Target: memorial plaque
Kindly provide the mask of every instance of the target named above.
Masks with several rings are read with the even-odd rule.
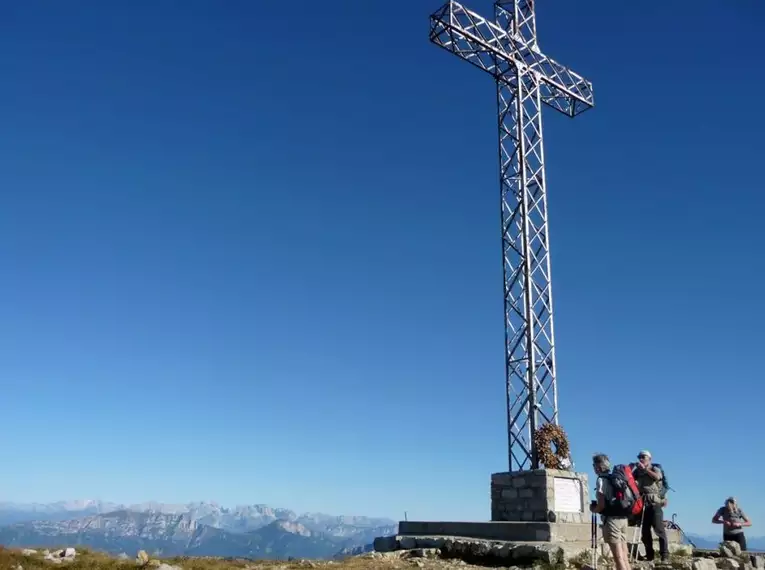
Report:
[[[559,512],[574,512],[579,513],[583,511],[582,500],[582,494],[581,483],[578,479],[558,477],[554,477],[554,511]]]

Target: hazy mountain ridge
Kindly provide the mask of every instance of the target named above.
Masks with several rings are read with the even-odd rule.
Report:
[[[258,558],[331,558],[339,553],[367,547],[376,536],[395,534],[398,525],[389,519],[358,516],[336,516],[319,513],[297,515],[294,511],[261,505],[250,505],[228,508],[212,503],[190,503],[186,505],[170,505],[152,502],[128,506],[96,501],[74,501],[48,504],[20,505],[0,502],[0,526],[0,544],[21,547],[50,547],[78,544],[116,554],[143,549],[158,555],[227,556]]]
[[[722,539],[722,535],[709,535],[703,536],[691,533],[687,533],[687,537],[699,548],[704,549],[717,549]],[[747,536],[747,549],[753,551],[765,551],[765,536]]]

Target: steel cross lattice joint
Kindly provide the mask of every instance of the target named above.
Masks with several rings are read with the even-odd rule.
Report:
[[[541,113],[543,103],[572,118],[594,106],[592,87],[590,82],[543,54],[537,44],[534,0],[495,1],[493,21],[489,21],[453,0],[448,2],[430,17],[430,41],[493,75],[497,90],[502,240],[503,248],[506,377],[509,471],[539,468],[539,458],[532,434],[543,423],[559,424],[558,410],[547,207]]]

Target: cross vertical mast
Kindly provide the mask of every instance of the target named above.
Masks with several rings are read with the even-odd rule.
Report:
[[[558,410],[547,206],[542,131],[542,103],[572,117],[593,106],[592,87],[589,82],[542,54],[537,46],[534,0],[495,1],[495,22],[490,22],[451,0],[431,17],[431,41],[490,73],[494,77],[497,89],[505,328],[505,348],[509,471],[539,468],[538,452],[532,436],[541,423],[558,423]]]

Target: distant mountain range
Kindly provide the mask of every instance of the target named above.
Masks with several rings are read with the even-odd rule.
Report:
[[[298,514],[288,509],[259,505],[250,505],[227,508],[214,503],[201,502],[185,504],[148,503],[128,505],[92,500],[34,504],[0,503],[0,545],[19,547],[57,547],[82,545],[114,554],[125,553],[132,557],[139,550],[146,550],[149,554],[168,556],[213,556],[270,559],[304,558],[325,559],[357,554],[370,550],[375,537],[397,534],[397,522],[388,519],[359,516],[336,516],[318,513]],[[721,539],[719,535],[705,536],[690,534],[690,538],[698,548],[716,549]],[[749,550],[765,551],[765,537],[747,536]]]
[[[132,556],[141,549],[155,555],[221,556],[260,559],[312,558],[325,559],[368,550],[375,537],[397,533],[397,522],[388,519],[357,516],[335,516],[318,513],[297,514],[291,510],[259,505],[240,506],[231,508],[203,502],[180,505],[153,503],[128,505],[88,500],[37,504],[0,503],[0,545],[19,547],[53,547],[82,545],[114,554],[125,553]]]
[[[703,549],[717,549],[722,539],[722,535],[711,535],[703,536],[692,534],[687,534],[688,538],[693,542],[696,547]],[[747,535],[747,549],[753,551],[765,551],[765,536],[753,536],[751,537]]]

